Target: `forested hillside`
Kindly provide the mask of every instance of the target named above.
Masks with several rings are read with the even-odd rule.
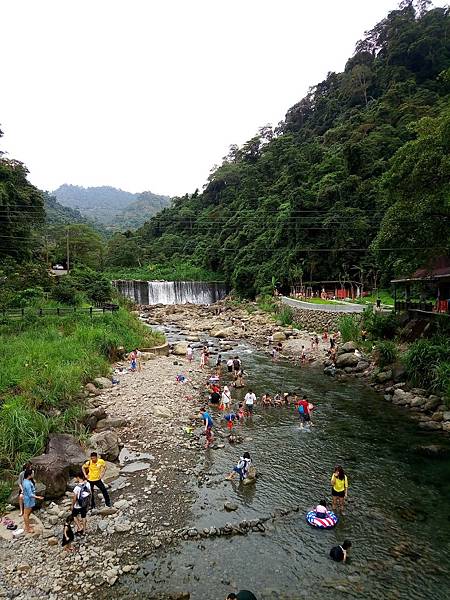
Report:
[[[74,223],[87,223],[88,219],[84,218],[81,214],[79,210],[70,208],[59,203],[56,198],[48,193],[43,193],[46,222],[52,225],[56,225]]]
[[[83,216],[96,223],[103,225],[112,230],[124,231],[130,228],[136,228],[142,225],[160,210],[170,204],[170,197],[153,194],[149,191],[135,194],[118,189],[110,186],[90,187],[85,188],[81,186],[64,184],[58,188],[52,193],[62,205],[78,210]]]
[[[360,41],[342,73],[329,73],[325,80],[312,87],[305,98],[288,110],[284,121],[275,128],[266,125],[242,147],[232,146],[220,167],[211,173],[204,190],[175,199],[172,207],[165,209],[143,226],[127,243],[141,251],[133,254],[134,260],[169,261],[192,261],[196,265],[222,273],[240,293],[251,295],[267,287],[274,276],[284,286],[300,281],[359,279],[366,284],[381,277],[384,281],[425,263],[430,256],[449,252],[450,139],[450,14],[448,9],[438,8],[427,11],[428,2],[408,0],[379,23]]]

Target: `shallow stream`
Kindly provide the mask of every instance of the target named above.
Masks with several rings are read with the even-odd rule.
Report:
[[[201,529],[268,515],[278,507],[302,506],[299,512],[266,523],[266,533],[185,542],[145,562],[139,575],[126,579],[112,590],[114,598],[157,598],[159,593],[189,591],[193,600],[223,599],[231,590],[251,589],[259,600],[274,598],[324,600],[338,597],[392,600],[411,598],[441,600],[450,598],[450,460],[424,457],[416,450],[417,446],[435,443],[449,445],[445,436],[421,432],[402,410],[385,401],[365,384],[357,380],[344,383],[325,377],[321,371],[284,362],[272,363],[265,354],[243,346],[226,354],[239,354],[248,373],[248,383],[257,393],[302,390],[315,405],[314,426],[310,433],[300,431],[294,408],[264,409],[258,405],[253,421],[237,427],[247,441],[234,447],[225,441],[225,448],[205,451],[199,468],[204,476],[193,487],[194,502],[189,526]],[[323,498],[331,501],[330,478],[335,464],[343,464],[349,478],[349,499],[345,515],[332,531],[316,531],[305,523],[305,513]],[[224,477],[244,450],[249,450],[260,475],[255,485],[245,486],[225,481]],[[347,538],[353,541],[351,557],[347,565],[333,563],[328,557],[329,549]],[[239,510],[229,513],[224,510],[224,502],[236,503]],[[215,413],[217,423],[221,413]]]

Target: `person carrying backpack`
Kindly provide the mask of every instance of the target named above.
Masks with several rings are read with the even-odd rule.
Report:
[[[86,533],[86,519],[87,513],[91,500],[91,487],[82,470],[76,476],[77,485],[75,487],[73,491],[72,506],[72,513],[77,529],[74,535],[82,536]]]

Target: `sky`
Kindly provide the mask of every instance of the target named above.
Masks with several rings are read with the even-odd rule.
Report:
[[[159,194],[180,195],[202,189],[213,166],[220,163],[231,144],[242,144],[267,123],[276,125],[284,116],[288,108],[303,98],[309,87],[323,80],[329,71],[342,71],[359,38],[398,5],[398,0],[184,0],[6,0],[0,3],[0,127],[5,134],[0,143],[8,157],[23,161],[28,168],[30,181],[41,189],[52,190],[65,183],[87,186],[110,185],[134,192],[149,190]]]

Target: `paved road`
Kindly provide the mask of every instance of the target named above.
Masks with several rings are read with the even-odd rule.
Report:
[[[361,305],[348,303],[342,304],[316,304],[302,301],[283,296],[281,299],[284,304],[297,308],[315,311],[324,311],[348,313],[360,313],[364,312],[365,305]]]

